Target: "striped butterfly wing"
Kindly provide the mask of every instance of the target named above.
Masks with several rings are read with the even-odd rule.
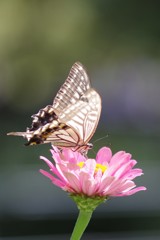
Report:
[[[82,96],[86,93],[86,91],[90,89],[90,81],[86,71],[84,67],[81,63],[77,62],[72,66],[72,67],[68,76],[66,80],[58,92],[53,102],[53,108],[56,109],[57,113],[62,113],[69,105],[73,105],[78,101],[79,101]]]
[[[27,128],[26,132],[12,132],[7,135],[14,135],[26,137],[29,142],[25,145],[29,145],[52,142],[50,143],[61,148],[66,147],[70,147],[80,151],[88,147],[87,146],[88,142],[94,133],[98,123],[101,111],[101,99],[99,95],[90,85],[90,81],[85,69],[81,63],[78,62],[73,65],[67,78],[65,82],[60,89],[57,94],[53,102],[52,106],[49,105],[42,109],[36,114],[33,115],[33,120],[31,128]]]
[[[99,119],[101,111],[101,99],[100,97],[94,89],[89,89],[75,104],[67,107],[64,112],[59,115],[59,118],[61,122],[65,122],[68,126],[78,134],[77,147],[82,145],[82,146],[87,144],[93,135],[96,129]]]
[[[53,108],[54,108],[60,122],[65,124],[65,129],[60,129],[52,133],[45,141],[51,141],[55,143],[60,146],[73,147],[77,150],[81,149],[86,148],[89,141],[93,135],[95,131],[100,117],[101,109],[101,99],[99,95],[90,85],[90,81],[86,71],[82,64],[77,62],[73,65],[71,69],[68,77],[57,94],[54,100],[53,104]]]
[[[79,101],[74,104],[74,106],[68,106],[65,111],[58,116],[59,121],[61,122],[65,122],[65,125],[62,124],[62,127],[52,133],[47,137],[45,141],[48,142],[53,142],[54,145],[62,147],[71,147],[75,149],[76,150],[83,149],[87,148],[89,140],[90,140],[94,133],[96,129],[99,120],[100,114],[99,106],[101,103],[100,98],[94,90],[90,90],[86,95],[87,96],[92,96],[92,100],[88,102]]]

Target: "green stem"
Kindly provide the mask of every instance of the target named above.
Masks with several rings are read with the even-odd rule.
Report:
[[[72,235],[70,239],[71,240],[80,240],[90,220],[92,215],[92,211],[86,212],[88,211],[80,210],[79,215],[74,228]]]

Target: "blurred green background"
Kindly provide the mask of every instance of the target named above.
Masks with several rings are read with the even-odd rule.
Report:
[[[29,147],[23,147],[24,139],[5,136],[8,131],[24,131],[31,123],[31,115],[52,102],[56,93],[66,78],[72,65],[76,61],[80,61],[86,66],[94,88],[102,95],[102,116],[92,142],[96,141],[90,156],[94,157],[97,150],[104,145],[111,147],[113,151],[125,150],[132,153],[134,158],[138,160],[138,167],[143,168],[145,175],[136,181],[137,185],[144,185],[149,189],[145,192],[141,192],[131,197],[113,199],[106,204],[99,207],[96,211],[83,239],[160,239],[160,193],[159,186],[160,176],[159,171],[160,163],[159,159],[160,109],[160,16],[160,2],[155,0],[151,1],[99,0],[66,1],[50,0],[0,0],[0,105],[1,121],[0,196],[0,234],[7,239],[68,239],[73,227],[78,212],[75,205],[64,192],[54,186],[37,171],[41,168],[45,168],[44,164],[39,160],[39,156],[43,155],[51,158],[49,151],[50,145],[44,145]]]

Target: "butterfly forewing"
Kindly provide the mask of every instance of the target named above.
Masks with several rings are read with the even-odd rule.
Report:
[[[58,114],[62,113],[69,105],[73,105],[72,106],[79,100],[81,96],[83,96],[88,89],[90,89],[90,81],[85,69],[84,68],[82,64],[78,62],[76,62],[72,67],[68,76],[65,82],[61,87],[56,96],[53,102],[53,107]]]
[[[7,135],[14,135],[26,137],[28,141],[27,145],[37,144],[44,143],[51,143],[56,146],[60,148],[67,147],[83,152],[87,149],[89,145],[88,143],[95,131],[100,117],[101,109],[101,99],[98,93],[90,86],[90,82],[89,78],[85,69],[81,63],[78,62],[73,65],[67,78],[65,82],[60,89],[57,94],[53,102],[53,105],[49,105],[42,109],[36,114],[32,115],[33,119],[32,123],[31,128],[27,128],[26,132],[12,132]]]

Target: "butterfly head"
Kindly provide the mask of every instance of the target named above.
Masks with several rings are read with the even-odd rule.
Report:
[[[93,148],[93,144],[91,143],[87,143],[87,146],[88,150]]]
[[[93,148],[93,144],[91,143],[88,143],[79,145],[75,148],[73,148],[73,151],[77,151],[81,153],[83,155],[87,155],[88,151],[89,150]]]

